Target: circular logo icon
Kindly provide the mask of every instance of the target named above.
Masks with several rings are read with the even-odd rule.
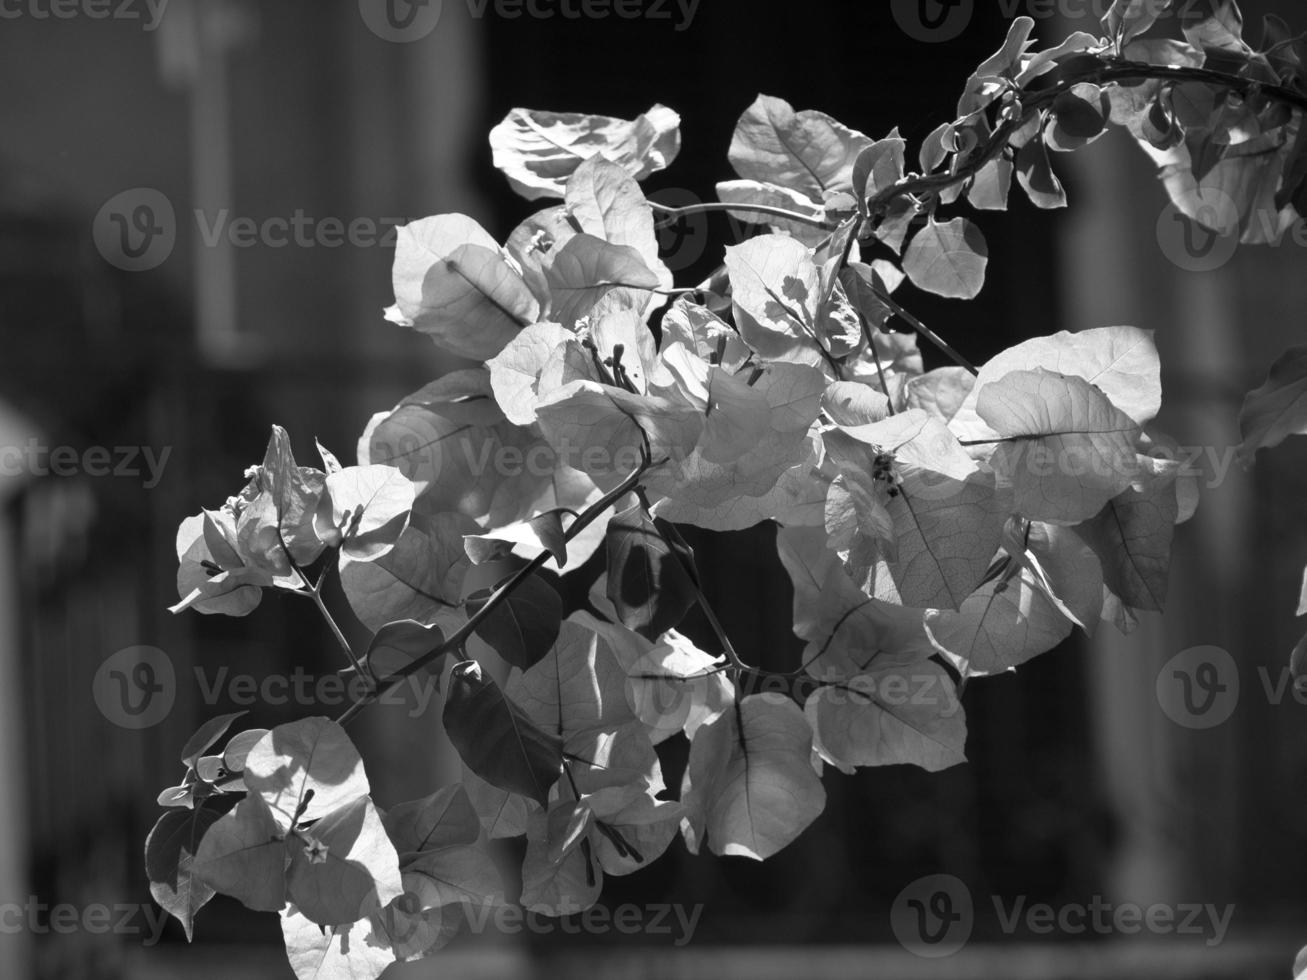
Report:
[[[668,269],[674,273],[681,273],[693,266],[705,253],[709,236],[708,214],[701,212],[685,215],[655,214],[659,253]],[[689,190],[678,188],[664,188],[651,194],[651,200],[666,207],[679,208],[703,203],[702,199]],[[732,230],[741,241],[747,234],[732,218]]]
[[[125,729],[140,730],[152,727],[165,719],[175,703],[176,689],[175,672],[170,658],[160,649],[149,646],[135,646],[120,650],[105,660],[97,671],[92,684],[93,698],[103,716],[112,723]]]
[[[359,0],[359,11],[364,22],[371,31],[382,40],[394,43],[410,43],[423,39],[434,30],[441,16],[443,0]]]
[[[1216,727],[1230,718],[1238,703],[1240,686],[1237,664],[1228,652],[1216,646],[1197,646],[1185,650],[1167,662],[1159,672],[1156,683],[1157,699],[1164,713],[1177,724],[1187,728],[1199,730]]]
[[[897,939],[907,951],[924,958],[942,958],[952,955],[962,949],[969,939],[974,925],[974,911],[971,893],[961,880],[951,875],[939,874],[916,879],[899,893],[891,908],[891,925]]]
[[[1215,189],[1208,189],[1203,192],[1202,201],[1192,217],[1184,213],[1173,202],[1163,210],[1157,225],[1157,240],[1162,251],[1168,260],[1182,270],[1199,273],[1212,272],[1226,265],[1237,251],[1239,243],[1239,211],[1233,200],[1223,192]]]
[[[974,12],[974,0],[891,0],[891,10],[894,20],[905,33],[915,40],[925,43],[940,43],[953,40],[960,36],[970,23]]]
[[[96,216],[93,226],[93,238],[97,249],[103,258],[118,269],[129,272],[147,271],[161,265],[171,254],[176,244],[177,232],[176,214],[171,201],[161,192],[152,188],[136,188],[118,193],[104,204]]]

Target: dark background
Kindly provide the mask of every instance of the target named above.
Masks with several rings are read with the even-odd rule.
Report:
[[[229,208],[233,215],[385,218],[465,211],[502,239],[533,210],[492,167],[486,133],[514,106],[634,116],[660,101],[682,113],[683,153],[645,191],[670,203],[713,199],[736,118],[760,91],[824,112],[876,138],[898,125],[912,147],[951,112],[968,73],[1003,40],[1002,5],[982,5],[957,39],[926,45],[903,33],[884,2],[751,3],[704,0],[687,31],[666,22],[467,18],[463,4],[447,0],[441,26],[421,44],[389,45],[366,30],[353,1],[174,2],[155,34],[121,21],[0,20],[0,251],[0,401],[49,445],[172,447],[164,481],[147,492],[136,479],[32,478],[6,491],[15,584],[7,708],[16,758],[11,893],[79,904],[148,901],[139,855],[157,791],[177,777],[176,750],[199,721],[230,706],[200,704],[190,664],[261,673],[333,669],[329,640],[311,608],[268,600],[248,619],[171,615],[176,524],[240,489],[242,469],[260,458],[271,421],[287,426],[304,461],[316,436],[347,461],[367,419],[452,366],[423,338],[383,322],[392,252],[385,248],[239,249],[226,279],[198,238],[191,209]],[[977,896],[1028,896],[1029,902],[1150,901],[1237,903],[1231,946],[1246,945],[1284,972],[1307,924],[1299,878],[1305,853],[1302,706],[1257,702],[1257,665],[1278,672],[1296,638],[1291,616],[1304,553],[1301,450],[1288,445],[1254,475],[1236,474],[1202,504],[1226,519],[1181,529],[1180,575],[1165,620],[1132,646],[1111,633],[1090,648],[1076,639],[1010,676],[974,683],[967,694],[971,763],[936,776],[900,767],[827,777],[828,809],[795,845],[765,864],[687,855],[680,841],[651,869],[607,885],[604,902],[707,904],[692,948],[868,944],[867,963],[903,971],[888,908],[909,881],[941,871],[961,877]],[[1092,225],[1036,211],[1014,194],[1012,212],[982,216],[992,261],[984,294],[970,305],[914,295],[911,308],[976,362],[1021,339],[1080,324],[1072,297],[1094,290],[1115,319],[1159,330],[1174,435],[1192,441],[1215,426],[1227,447],[1239,399],[1301,324],[1301,254],[1246,255],[1202,282],[1165,265],[1151,236],[1164,199],[1145,157],[1115,133],[1063,174],[1073,209]],[[170,924],[163,948],[141,952],[130,937],[32,936],[32,975],[107,977],[215,969],[211,952],[245,956],[240,975],[287,976],[276,921],[219,898],[200,914],[195,948]],[[768,527],[730,536],[693,535],[709,594],[747,660],[791,664],[790,593]],[[1149,667],[1198,642],[1225,646],[1240,659],[1247,707],[1218,732],[1192,733],[1156,724]],[[96,668],[112,652],[141,643],[163,648],[179,669],[178,707],[147,732],[121,731],[98,713],[89,691]],[[106,199],[129,187],[158,187],[178,209],[178,247],[160,268],[134,275],[111,268],[94,249],[91,222]],[[430,755],[435,725],[388,718],[359,726],[381,804],[426,794],[448,776]],[[667,239],[680,286],[708,275],[739,228],[718,216]],[[1031,959],[1025,944],[1081,942],[1085,937],[1003,936],[983,897],[975,934],[1011,950],[1007,976]],[[1193,302],[1225,312],[1213,357],[1193,368]],[[1131,282],[1095,276],[1094,249],[1139,257]],[[629,938],[522,939],[544,958]],[[1124,211],[1130,238],[1092,238],[1094,208]],[[214,282],[232,330],[216,345],[199,324],[214,311]],[[248,720],[266,728],[305,712],[266,706]],[[228,161],[231,180],[208,192],[215,159]],[[1123,653],[1132,660],[1104,675],[1094,659]],[[1037,37],[1056,40],[1066,27],[1041,20]],[[1244,4],[1250,23],[1271,4]],[[686,630],[710,645],[701,620]]]

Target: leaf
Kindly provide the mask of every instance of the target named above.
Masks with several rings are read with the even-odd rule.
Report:
[[[1058,95],[1053,104],[1053,124],[1046,133],[1046,142],[1050,149],[1064,152],[1079,149],[1095,141],[1104,133],[1111,114],[1112,104],[1109,96],[1099,86],[1088,83],[1078,83]]]
[[[391,321],[424,332],[439,346],[461,356],[483,361],[498,354],[521,328],[540,319],[539,303],[519,274],[507,263],[497,243],[475,221],[460,214],[434,216],[399,228],[393,274],[396,306],[386,314]]]
[[[776,184],[749,180],[733,180],[716,183],[717,197],[722,203],[741,206],[733,208],[727,212],[734,221],[755,225],[764,225],[776,231],[790,235],[807,246],[816,246],[828,235],[825,229],[812,223],[825,220],[825,209],[820,202],[808,197],[805,192]],[[808,221],[802,221],[749,209],[753,207],[778,208],[785,212],[803,216]]]
[[[382,557],[392,549],[406,526],[415,498],[415,488],[399,469],[384,464],[345,468],[327,478],[325,490],[315,518],[315,526],[320,538],[333,545],[340,545],[343,554],[354,560],[369,561]]]
[[[465,787],[459,783],[445,787],[422,799],[396,805],[384,814],[383,823],[388,835],[401,855],[415,854],[419,852],[476,843],[480,836],[480,822]]]
[[[214,808],[201,806],[191,810],[174,810],[162,815],[147,837],[145,847],[145,865],[152,895],[162,908],[180,922],[189,941],[193,940],[194,916],[215,894],[214,890],[197,877],[194,871],[194,857],[206,832],[221,816]]]
[[[263,462],[252,484],[259,489],[259,500],[246,506],[246,514],[255,519],[251,528],[243,521],[237,521],[237,539],[248,540],[251,536],[266,537],[267,546],[276,552],[280,560],[283,551],[300,566],[312,564],[324,548],[313,529],[313,515],[323,489],[324,475],[321,471],[296,465],[288,434],[283,427],[274,424]],[[266,523],[255,515],[266,514],[268,519]],[[262,509],[257,501],[270,505]]]
[[[798,706],[778,695],[753,695],[738,702],[737,707],[701,727],[692,743],[682,790],[682,801],[689,813],[682,826],[690,853],[698,853],[706,835],[709,848],[716,854],[766,860],[791,843],[825,808],[826,795],[812,764],[812,731]]]
[[[847,772],[859,766],[913,764],[933,773],[965,762],[966,721],[960,699],[947,673],[936,663],[926,660],[907,669],[893,667],[818,688],[805,702],[804,713],[814,733],[814,745],[823,759]]]
[[[683,400],[659,395],[642,396],[590,381],[573,381],[554,393],[538,406],[539,424],[544,435],[562,459],[574,465],[601,486],[614,487],[642,463],[646,445],[653,461],[685,459],[697,442],[703,427],[703,418],[696,407]]]
[[[876,141],[860,151],[855,161],[851,180],[854,197],[862,202],[893,186],[904,177],[906,141],[899,137],[896,131],[885,139]]]
[[[526,831],[529,810],[537,805],[526,797],[495,787],[478,776],[463,764],[463,785],[480,821],[485,834],[491,839],[523,836]]]
[[[1162,391],[1159,360],[1152,332],[1124,326],[1117,326],[1076,332],[1065,331],[1046,337],[1033,338],[999,353],[982,367],[969,392],[955,414],[953,428],[962,438],[981,439],[993,434],[976,415],[975,408],[981,390],[988,384],[999,380],[1011,372],[1044,369],[1058,374],[1083,378],[1099,390],[1121,411],[1143,426],[1155,418],[1161,406]]]
[[[817,365],[823,363],[815,327],[820,296],[819,273],[808,248],[795,239],[779,235],[762,235],[726,249],[726,267],[729,273],[737,326],[744,341],[764,358]]]
[[[443,639],[441,631],[434,626],[410,620],[402,620],[386,624],[375,634],[362,661],[375,679],[381,680],[388,677],[407,666],[413,661],[436,649]],[[427,669],[438,669],[438,663]]]
[[[241,711],[215,717],[204,723],[188,740],[181,752],[181,763],[190,768],[194,768],[199,758],[221,738],[235,721],[248,712]]]
[[[1158,19],[1171,5],[1172,0],[1115,0],[1114,4],[1102,20],[1102,26],[1105,34],[1115,42],[1120,51],[1135,38],[1151,29]]]
[[[531,575],[509,594],[475,629],[475,635],[490,647],[507,663],[525,670],[541,660],[557,638],[563,613],[562,600],[556,591],[538,575]],[[468,597],[467,606],[469,614],[475,614],[486,605],[495,590],[483,589]]]
[[[701,726],[714,720],[733,705],[735,694],[733,685],[718,660],[701,651],[687,638],[670,629],[661,637],[660,641],[628,668],[626,682],[626,698],[635,714],[651,731],[651,737],[656,744],[682,730],[692,741]]]
[[[531,815],[527,836],[527,848],[523,864],[521,904],[529,911],[555,917],[579,913],[591,907],[598,899],[602,889],[603,871],[594,864],[587,834],[594,818],[592,812],[584,803],[563,799],[555,802],[547,811]]]
[[[669,288],[673,285],[671,273],[661,261],[652,210],[638,184],[622,167],[599,157],[592,157],[579,167],[567,184],[565,199],[566,208],[583,233],[599,238],[613,245],[630,247],[640,255],[647,268],[657,276],[662,287]]]
[[[1067,198],[1062,185],[1052,168],[1047,148],[1043,140],[1035,138],[1019,148],[1015,159],[1018,181],[1033,204],[1040,209],[1059,209],[1067,206]]]
[[[949,298],[974,299],[982,290],[988,257],[988,248],[977,226],[966,218],[957,218],[942,224],[931,219],[914,237],[904,254],[903,267],[909,278],[918,288]]]
[[[563,760],[561,739],[542,731],[520,707],[507,698],[493,680],[484,676],[477,662],[467,661],[453,667],[443,715],[446,732],[465,763],[473,772],[493,785],[546,804],[549,790],[560,775]]]
[[[463,618],[456,608],[464,576],[471,563],[463,549],[464,536],[480,529],[474,520],[461,514],[443,514],[436,517],[414,514],[410,526],[405,529],[390,552],[374,561],[342,561],[340,567],[341,583],[351,609],[364,625],[375,631],[392,622],[410,620],[429,625],[437,622],[448,628]]]
[[[235,898],[254,911],[280,911],[286,903],[285,873],[289,860],[283,836],[286,831],[262,797],[251,792],[231,811],[215,822],[204,835],[191,866],[195,875],[213,890]]]
[[[967,190],[968,201],[977,209],[999,211],[1006,210],[1015,166],[1012,161],[1004,157],[996,157],[985,165],[976,175]]]
[[[641,504],[615,515],[610,523],[607,543],[608,597],[613,603],[623,625],[651,639],[676,626],[697,598],[698,588],[692,553],[669,541],[674,539],[667,524],[649,516]]]
[[[807,673],[819,679],[850,677],[891,664],[900,666],[926,659],[934,651],[922,627],[922,611],[894,605],[866,596],[849,578],[835,554],[827,548],[825,528],[787,527],[777,533],[778,552],[794,586],[793,625],[796,636],[809,641],[801,659]]]
[[[759,497],[772,491],[784,473],[802,462],[810,455],[809,432],[820,411],[826,380],[821,371],[804,365],[778,362],[745,376],[752,384],[714,368],[708,372],[704,429],[692,453],[650,473],[645,485],[652,491],[703,508],[722,506],[746,496]]]
[[[555,252],[545,274],[551,298],[550,319],[570,328],[583,317],[591,314],[597,305],[616,290],[623,290],[619,300],[624,307],[642,309],[646,298],[643,293],[660,287],[661,280],[646,264],[640,252],[628,246],[610,244],[589,234],[578,234]]]
[[[466,554],[477,565],[511,552],[529,561],[547,550],[553,557],[557,568],[563,570],[568,566],[566,534],[562,526],[561,511],[550,511],[532,519],[501,527],[489,533],[468,535],[464,540]]]
[[[1132,487],[1107,503],[1100,513],[1076,530],[1091,547],[1102,564],[1105,585],[1131,608],[1160,612],[1164,610],[1171,559],[1171,547],[1178,511],[1173,474],[1147,480],[1142,488]]]
[[[496,167],[505,173],[514,189],[529,200],[564,196],[567,180],[585,160],[598,155],[617,164],[638,181],[670,165],[680,151],[679,115],[662,105],[656,105],[632,122],[603,116],[515,109],[489,134]]]
[[[610,647],[594,630],[578,621],[563,621],[556,643],[541,660],[509,681],[505,694],[544,730],[557,735],[566,743],[577,734],[597,728],[615,728],[633,722],[634,716],[625,696],[625,672],[621,663]]]
[[[243,773],[251,795],[259,795],[270,808],[283,832],[289,829],[293,818],[303,823],[318,819],[370,792],[361,757],[342,727],[330,718],[314,717],[278,726],[265,735],[249,752]]]
[[[1243,19],[1236,0],[1198,0],[1182,6],[1179,10],[1182,29],[1188,42],[1198,48],[1224,50],[1242,54],[1248,53],[1249,49],[1242,39]]]
[[[1243,440],[1238,452],[1243,465],[1250,466],[1258,450],[1277,446],[1289,436],[1307,434],[1307,346],[1298,346],[1286,350],[1272,366],[1265,383],[1246,397],[1240,415],[1240,428]]]
[[[1142,433],[1136,423],[1113,405],[1101,391],[1082,378],[1056,374],[1042,369],[1015,371],[978,389],[977,414],[1004,439],[990,461],[1001,486],[1010,486],[1014,495],[1014,509],[1028,519],[1073,525],[1096,515],[1109,500],[1126,490],[1138,472],[1136,446]]]
[[[254,746],[269,732],[265,729],[253,729],[234,735],[228,742],[223,753],[223,766],[229,773],[243,773],[249,753]]]
[[[853,168],[859,154],[874,141],[844,126],[825,114],[814,110],[795,112],[789,104],[778,98],[760,95],[738,121],[729,152],[729,159],[737,174],[744,179],[776,184],[802,193],[819,202],[828,191],[852,191]]]
[[[389,938],[370,918],[343,926],[324,928],[298,912],[287,910],[281,914],[282,934],[289,962],[297,980],[376,980],[386,968],[396,960]]]
[[[302,914],[319,925],[336,927],[350,924],[378,911],[403,893],[397,854],[370,799],[364,795],[329,813],[295,839],[288,838],[285,844],[291,858],[286,880],[288,897]]]
[[[542,372],[557,348],[569,340],[575,339],[575,335],[556,323],[538,323],[524,328],[503,350],[487,363],[495,399],[507,418],[516,425],[528,425],[536,420],[535,404],[540,394],[538,386]]]
[[[907,380],[904,392],[905,408],[909,410],[920,409],[946,423],[951,421],[965,402],[976,384],[976,378],[967,369],[960,367],[943,367]]]
[[[826,446],[849,480],[859,483],[864,494],[879,505],[876,512],[891,522],[890,546],[876,546],[893,582],[891,595],[876,595],[907,606],[957,608],[983,578],[1000,541],[1002,521],[992,476],[980,472],[944,424],[919,411],[907,411],[882,422],[826,434]],[[887,458],[895,493],[891,495],[872,473]],[[862,527],[862,534],[875,541],[875,528]]]
[[[995,577],[980,588],[957,611],[929,610],[925,616],[926,630],[937,649],[946,655],[963,676],[983,676],[1011,669],[1056,646],[1071,634],[1072,624],[1037,586],[1029,569],[1020,569],[1017,575],[1009,565],[1009,573]]]

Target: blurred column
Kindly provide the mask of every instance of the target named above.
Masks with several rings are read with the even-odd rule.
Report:
[[[1228,648],[1235,657],[1248,620],[1242,594],[1247,535],[1253,519],[1247,478],[1231,472],[1218,488],[1209,468],[1196,518],[1176,531],[1166,615],[1146,614],[1129,637],[1104,623],[1091,645],[1086,676],[1101,780],[1115,833],[1115,859],[1106,872],[1106,884],[1120,902],[1191,901],[1200,887],[1205,901],[1220,899],[1236,877],[1239,812],[1235,778],[1238,726],[1229,723],[1207,730],[1169,717],[1158,702],[1158,676],[1169,660],[1192,646],[1212,645]],[[1050,329],[1080,330],[1126,323],[1155,331],[1163,370],[1164,408],[1156,427],[1185,446],[1213,452],[1206,459],[1225,460],[1236,439],[1237,399],[1231,397],[1231,375],[1242,365],[1240,338],[1246,314],[1236,302],[1240,262],[1205,274],[1180,269],[1164,246],[1166,223],[1177,221],[1147,157],[1121,130],[1114,130],[1092,147],[1055,162],[1066,170],[1071,207],[1065,216],[1062,263],[1064,314]]]
[[[24,658],[19,581],[19,526],[15,502],[29,475],[13,475],[0,468],[0,908],[26,907],[32,886],[28,878],[27,786],[26,712],[22,694],[28,688],[22,673]],[[0,939],[0,977],[17,978],[32,976],[31,936],[27,929],[5,930]],[[0,404],[0,447],[21,447],[37,433],[33,427]]]
[[[392,18],[404,8],[383,0],[354,0],[341,6],[338,25],[350,81],[341,145],[351,158],[350,200],[354,215],[408,220],[453,211],[476,217],[487,213],[474,179],[478,145],[488,137],[482,126],[482,94],[486,84],[480,21],[472,17],[466,4],[454,2],[409,5],[412,17],[396,25]],[[392,301],[390,273],[393,249],[386,249],[381,262],[373,249],[357,251],[351,347],[362,354],[350,412],[360,432],[371,414],[388,409],[407,393],[460,365],[425,339],[382,320],[382,309]],[[439,722],[440,698],[436,695],[420,719],[399,707],[371,709],[359,722],[396,763],[373,779],[390,801],[419,797],[461,777],[460,761],[445,739]]]

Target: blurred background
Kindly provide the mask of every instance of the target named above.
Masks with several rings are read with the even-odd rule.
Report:
[[[469,213],[502,240],[532,209],[492,167],[486,134],[513,106],[635,116],[661,101],[682,113],[683,153],[645,189],[668,205],[713,199],[736,118],[760,91],[824,112],[876,138],[898,125],[913,146],[951,112],[969,72],[1001,43],[1009,17],[1031,13],[1049,44],[1076,26],[1095,31],[1104,0],[983,4],[627,0],[623,19],[610,3],[441,0],[0,0],[0,448],[9,447],[0,481],[0,970],[2,978],[290,978],[277,921],[219,897],[200,913],[192,947],[174,922],[158,927],[140,859],[159,791],[179,779],[178,748],[205,717],[236,709],[230,677],[333,671],[330,639],[310,605],[267,600],[247,619],[173,615],[176,525],[239,490],[274,421],[287,427],[302,462],[311,462],[314,436],[348,462],[367,418],[454,366],[421,335],[386,324],[395,225],[448,210]],[[605,905],[703,907],[692,929],[575,935],[520,931],[461,938],[433,961],[393,971],[395,976],[806,977],[1284,977],[1306,939],[1307,713],[1286,675],[1307,538],[1307,449],[1292,440],[1245,473],[1232,459],[1240,400],[1303,327],[1307,261],[1301,241],[1233,254],[1177,224],[1146,156],[1117,131],[1059,166],[1073,206],[1050,216],[1013,197],[1012,212],[982,218],[991,249],[990,282],[973,304],[914,297],[912,309],[976,362],[1025,337],[1127,322],[1157,332],[1166,398],[1160,428],[1202,457],[1204,495],[1196,518],[1178,530],[1168,609],[1125,638],[1109,628],[967,690],[971,764],[937,775],[895,767],[827,778],[828,809],[797,843],[766,864],[690,856],[679,842],[651,869],[607,884]],[[789,584],[774,555],[773,530],[694,538],[709,593],[741,650],[763,665],[793,663]],[[374,708],[355,727],[380,804],[424,796],[450,777],[436,718]],[[905,939],[895,910],[924,876],[954,875],[973,905],[970,941],[944,959]],[[1017,903],[1075,909],[1095,903],[1179,909],[1173,929],[1043,929],[1006,921]],[[743,229],[716,215],[664,231],[667,260],[683,286],[708,275]],[[109,658],[139,646],[154,647],[161,706],[134,715],[104,699]],[[1179,665],[1214,664],[1213,714],[1184,714],[1159,689]],[[336,706],[258,703],[242,723],[265,727]],[[1247,0],[1249,35],[1270,11],[1305,30],[1300,3]],[[1218,938],[1204,912],[1179,929],[1191,903],[1232,912]],[[700,620],[685,629],[710,644]]]

